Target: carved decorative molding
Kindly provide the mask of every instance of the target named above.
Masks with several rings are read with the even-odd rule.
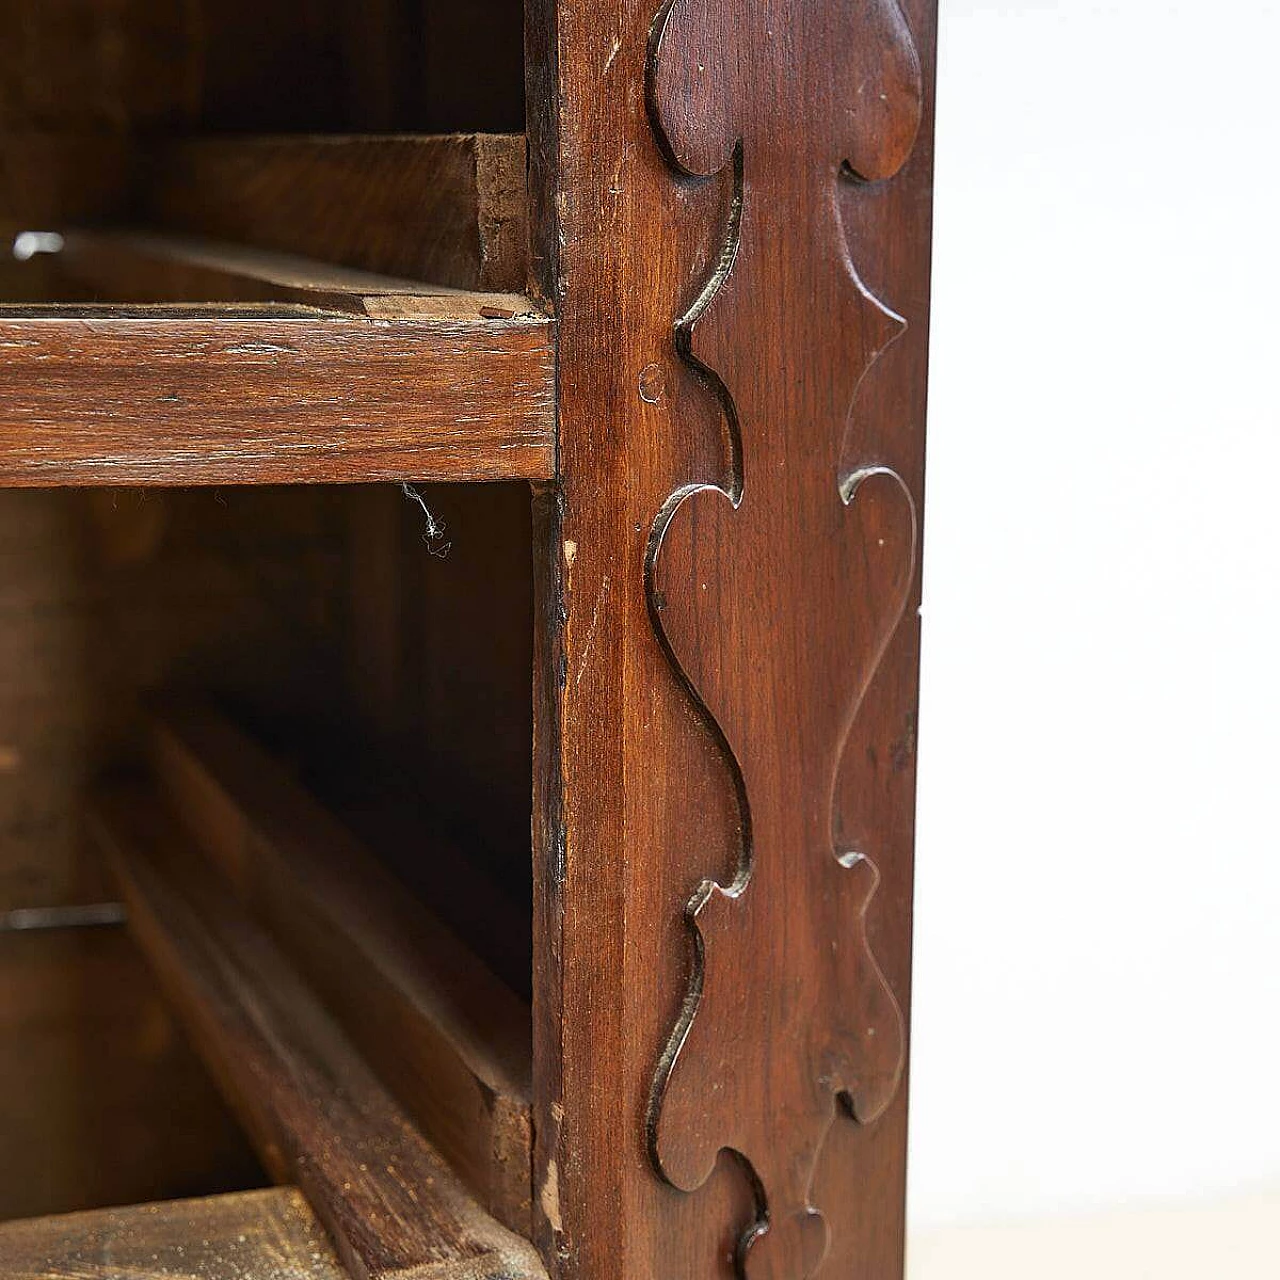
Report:
[[[858,409],[858,389],[869,368],[906,325],[864,287],[850,257],[839,211],[837,183],[885,181],[908,161],[921,120],[922,76],[911,36],[895,0],[669,0],[653,27],[647,101],[659,143],[672,164],[687,175],[710,176],[732,166],[737,195],[718,270],[676,331],[680,348],[721,395],[734,441],[734,481],[729,491],[703,486],[674,493],[655,522],[648,567],[651,613],[673,661],[720,731],[738,777],[744,832],[743,862],[732,885],[705,882],[689,905],[697,955],[687,1000],[656,1077],[649,1126],[654,1159],[671,1184],[689,1191],[705,1183],[721,1150],[732,1149],[750,1167],[759,1217],[740,1242],[739,1267],[752,1280],[795,1280],[815,1272],[827,1250],[828,1228],[810,1196],[815,1164],[841,1101],[859,1124],[876,1121],[895,1096],[906,1056],[903,1017],[867,943],[866,913],[878,879],[872,850],[840,850],[833,835],[834,790],[846,748],[858,739],[858,712],[909,598],[917,557],[916,511],[905,482],[883,464],[891,424]]]

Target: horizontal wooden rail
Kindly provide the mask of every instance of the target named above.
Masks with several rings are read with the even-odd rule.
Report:
[[[544,1273],[533,1247],[487,1215],[386,1091],[276,946],[250,921],[165,807],[141,790],[122,790],[101,797],[91,812],[91,829],[116,867],[129,910],[131,927],[274,1178],[299,1185],[356,1280],[540,1280]]]
[[[317,1219],[298,1190],[283,1187],[237,1194],[92,1211],[0,1224],[0,1280],[177,1280],[348,1280]]]
[[[13,311],[0,307],[0,485],[38,487],[81,485],[171,485],[448,480],[546,479],[554,473],[552,322],[532,312],[507,318],[484,318],[484,304],[471,295],[453,294],[440,302],[442,314],[426,319],[388,321],[268,307]]]
[[[532,1137],[530,1115],[532,1034],[530,1010],[427,910],[413,902],[403,887],[270,756],[209,708],[187,705],[158,710],[152,718],[151,753],[155,779],[173,810],[332,1011],[362,1053],[493,1215],[521,1234],[531,1231]]]

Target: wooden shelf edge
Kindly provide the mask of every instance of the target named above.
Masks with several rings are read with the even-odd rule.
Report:
[[[205,137],[147,144],[117,134],[27,133],[0,136],[0,235],[142,218],[171,230],[311,257],[358,269],[481,291],[522,292],[527,288],[528,229],[525,137],[514,134]]]
[[[526,143],[523,134],[409,135],[377,136],[273,136],[190,139],[162,146],[142,159],[135,205],[147,219],[171,229],[321,259],[353,268],[482,291],[521,292],[527,288],[528,238]]]
[[[454,293],[438,317],[394,321],[308,313],[244,314],[242,310],[179,311],[131,309],[127,314],[0,310],[0,485],[22,487],[366,482],[396,480],[539,480],[551,478],[555,467],[553,324],[548,318],[530,313],[506,319],[483,319],[474,296]]]
[[[174,1280],[242,1280],[250,1275],[283,1280],[349,1280],[305,1197],[291,1187],[278,1188],[202,1198],[90,1211],[0,1224],[0,1280],[47,1280],[51,1277],[74,1277],[79,1280]]]
[[[84,296],[102,302],[138,305],[201,303],[211,306],[230,303],[292,305],[317,310],[384,319],[448,319],[460,321],[540,318],[529,298],[513,293],[479,292],[351,268],[301,256],[204,238],[131,228],[95,229],[68,229],[50,267],[77,298]]]
[[[416,902],[383,866],[270,755],[209,707],[188,702],[154,708],[150,718],[150,760],[157,787],[187,830],[333,1013],[362,1054],[494,1216],[522,1235],[531,1232],[532,1126],[532,1012],[431,912]]]
[[[130,787],[100,795],[91,810],[89,827],[117,871],[134,933],[273,1177],[297,1184],[328,1231],[339,1256],[358,1280],[544,1280],[545,1272],[532,1246],[494,1220],[476,1203],[438,1152],[418,1132],[275,946],[245,914],[191,844],[190,837],[152,794]]]

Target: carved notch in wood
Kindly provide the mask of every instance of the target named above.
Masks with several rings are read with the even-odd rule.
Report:
[[[905,1057],[904,1018],[867,942],[866,913],[878,879],[873,850],[840,850],[833,835],[835,782],[867,691],[908,602],[917,556],[916,506],[904,481],[883,463],[896,426],[858,408],[858,385],[906,323],[870,294],[853,266],[839,212],[837,183],[886,181],[908,161],[921,122],[923,84],[914,44],[896,0],[668,0],[655,23],[648,70],[649,111],[669,162],[688,175],[710,176],[732,165],[738,194],[718,270],[676,332],[682,352],[718,389],[733,435],[735,481],[728,491],[701,485],[674,493],[655,523],[648,566],[651,613],[673,661],[722,734],[739,783],[744,834],[742,867],[729,887],[705,881],[689,906],[697,954],[687,1001],[655,1080],[649,1126],[654,1159],[671,1184],[690,1191],[707,1180],[720,1151],[730,1148],[747,1163],[756,1189],[759,1217],[740,1241],[739,1268],[753,1280],[796,1280],[814,1273],[827,1251],[828,1228],[810,1196],[815,1164],[840,1102],[859,1124],[875,1122],[898,1089]]]

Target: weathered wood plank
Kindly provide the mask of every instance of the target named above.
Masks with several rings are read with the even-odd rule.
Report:
[[[446,286],[340,266],[309,258],[219,241],[145,231],[76,229],[65,234],[63,247],[56,257],[57,274],[77,291],[68,301],[76,301],[82,292],[97,304],[171,304],[278,303],[387,319],[418,319],[464,315],[477,319],[507,317],[529,312],[528,300],[517,294],[471,293]]]
[[[140,170],[139,212],[151,223],[171,229],[315,258],[358,269],[479,291],[522,292],[526,289],[528,236],[524,138],[520,134],[378,137],[282,137],[206,139],[171,144],[150,155]]]
[[[517,1232],[530,1233],[531,1135],[531,1012],[434,915],[414,902],[406,890],[268,754],[209,708],[186,705],[162,708],[152,719],[151,756],[157,782],[193,836],[224,870],[241,898],[289,954],[373,1067],[494,1216]]]
[[[554,472],[552,324],[539,315],[483,320],[469,295],[454,295],[447,315],[425,320],[383,321],[280,310],[181,310],[0,312],[0,484],[19,486],[354,482],[407,479],[483,480],[547,478]]]
[[[222,1280],[346,1280],[347,1275],[304,1197],[296,1189],[283,1187],[237,1194],[108,1209],[0,1224],[0,1280]]]
[[[113,859],[128,904],[131,926],[272,1173],[281,1182],[296,1182],[328,1230],[340,1257],[358,1280],[426,1280],[540,1277],[543,1271],[533,1247],[489,1218],[393,1100],[272,942],[250,921],[202,859],[173,817],[143,791],[126,789],[100,798],[90,815],[93,834]]]

